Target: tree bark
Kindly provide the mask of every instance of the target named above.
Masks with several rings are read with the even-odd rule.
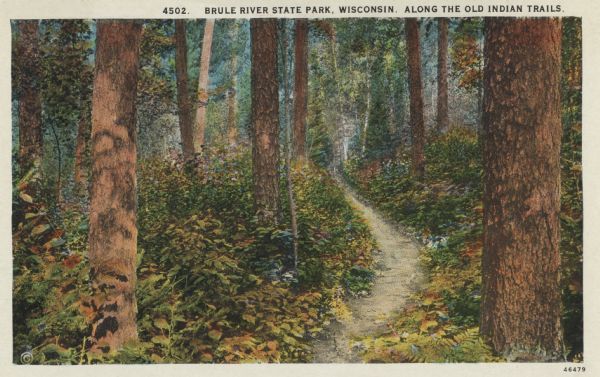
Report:
[[[286,30],[286,20],[284,18],[280,23],[283,41],[282,46],[283,67],[284,91],[284,103],[285,141],[285,161],[286,177],[288,200],[290,215],[290,224],[292,236],[292,246],[293,268],[294,273],[297,273],[298,259],[298,232],[296,204],[294,194],[294,189],[292,175],[292,136],[290,114],[291,114],[289,92],[288,67],[288,57],[287,59],[288,42]]]
[[[205,142],[206,110],[209,98],[208,93],[208,82],[212,43],[215,20],[213,19],[207,19],[205,24],[199,71],[199,77],[197,99],[196,121],[194,147],[196,153],[200,153],[204,147]]]
[[[279,176],[278,172],[279,160],[279,106],[277,60],[277,21],[273,19],[251,19],[251,40],[252,44],[251,59],[251,82],[252,92],[251,96],[252,108],[251,119],[253,135],[253,180],[255,207],[259,222],[265,224],[272,224],[277,223],[279,187]]]
[[[175,21],[175,32],[176,54],[175,61],[176,65],[177,93],[179,121],[183,156],[186,161],[194,157],[194,138],[192,124],[192,109],[189,95],[188,84],[187,61],[186,24],[186,20],[179,19]]]
[[[483,121],[486,139],[484,157],[485,178],[484,199],[484,249],[482,270],[483,284],[482,296],[481,333],[488,338],[495,351],[504,355],[510,360],[533,361],[563,360],[563,345],[561,323],[560,261],[559,244],[561,111],[559,86],[561,43],[561,23],[559,19],[530,19],[488,18],[485,24]]]
[[[438,134],[448,130],[449,126],[448,107],[448,73],[447,68],[448,46],[448,18],[438,18],[438,79],[437,118],[437,130]]]
[[[133,21],[99,20],[97,24],[97,36],[96,63],[92,105],[92,177],[90,197],[89,260],[93,295],[92,306],[97,311],[95,321],[92,325],[93,351],[105,351],[119,349],[128,341],[137,339],[135,286],[136,282],[136,254],[137,238],[136,215],[136,138],[135,105],[141,35],[141,24]]]
[[[408,52],[408,70],[410,101],[410,124],[412,139],[412,171],[415,176],[420,179],[424,176],[425,169],[424,148],[425,141],[424,139],[425,133],[424,129],[423,104],[421,74],[421,63],[418,24],[416,18],[408,18],[405,25],[406,29],[405,33]]]
[[[36,161],[40,162],[43,154],[43,138],[41,113],[40,84],[41,76],[38,41],[38,20],[22,20],[18,22],[19,34],[16,49],[19,89],[18,93],[19,105],[19,167],[22,175],[26,173]]]
[[[294,157],[300,161],[306,158],[305,144],[306,140],[307,114],[308,71],[308,21],[305,19],[296,19],[295,32],[295,60],[294,64],[295,68],[294,92],[294,113],[293,120],[294,124],[293,131],[293,147]]]

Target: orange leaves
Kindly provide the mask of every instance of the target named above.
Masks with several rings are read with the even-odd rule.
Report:
[[[462,255],[467,258],[481,257],[482,249],[482,242],[481,240],[477,240],[476,242],[469,243],[465,245],[461,252]]]
[[[62,265],[69,269],[72,269],[81,262],[82,259],[80,255],[74,254],[69,256],[62,261]]]
[[[432,327],[434,327],[438,325],[438,322],[434,320],[430,320],[424,319],[420,324],[419,329],[421,332],[425,332]]]
[[[278,343],[277,341],[268,341],[267,344],[268,349],[272,351],[275,351],[277,349]]]

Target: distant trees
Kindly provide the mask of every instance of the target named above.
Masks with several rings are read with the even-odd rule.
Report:
[[[206,110],[209,98],[208,91],[209,68],[210,64],[213,35],[215,20],[213,19],[207,19],[205,24],[202,48],[200,62],[197,101],[196,119],[194,147],[196,153],[201,152],[205,141],[206,115]]]
[[[136,214],[136,134],[135,107],[141,33],[141,23],[132,21],[99,20],[97,24],[96,63],[92,104],[92,176],[90,196],[89,240],[89,253],[90,273],[93,295],[93,307],[96,311],[92,332],[95,350],[114,350],[120,348],[125,342],[137,339],[135,286],[136,282],[136,261],[137,239]]]
[[[251,118],[253,138],[252,148],[254,197],[256,210],[259,222],[268,224],[277,223],[279,188],[279,105],[277,55],[277,19],[251,19],[251,92],[252,109]]]
[[[294,156],[298,159],[304,159],[306,156],[305,146],[306,140],[307,105],[308,91],[308,20],[304,19],[297,19],[295,22],[295,56],[294,71],[295,75],[294,88],[293,144]]]
[[[448,18],[438,18],[438,64],[437,87],[438,91],[437,102],[437,117],[436,128],[437,132],[447,131],[449,126],[448,107],[448,72],[447,68],[448,46]]]
[[[481,333],[489,339],[495,351],[513,360],[545,361],[561,359],[564,351],[561,324],[560,258],[559,245],[561,112],[560,93],[561,20],[557,19],[530,19],[495,18],[486,20],[484,51],[486,63],[484,70],[483,122],[485,134],[484,171],[484,248],[482,272],[483,284],[481,314]]]
[[[423,177],[425,170],[425,163],[424,152],[425,136],[423,112],[423,104],[421,74],[421,64],[419,38],[418,23],[417,19],[413,18],[407,18],[405,26],[405,33],[408,52],[408,71],[410,98],[410,124],[412,139],[412,170],[416,177]]]
[[[38,20],[20,20],[18,24],[19,31],[15,53],[17,74],[16,76],[18,92],[19,106],[18,110],[19,116],[19,150],[18,157],[21,174],[25,173],[37,161],[41,161],[43,150],[42,115],[40,92],[40,69],[38,35]]]
[[[194,140],[192,118],[192,108],[189,95],[188,82],[187,62],[186,21],[181,18],[175,21],[175,39],[176,49],[175,58],[177,85],[177,95],[179,122],[183,155],[186,160],[192,158],[194,154]]]
[[[238,60],[238,53],[234,50],[231,57],[230,67],[231,85],[227,95],[227,118],[226,122],[227,130],[227,137],[229,145],[236,145],[238,136],[237,121],[237,115],[238,111],[237,106],[237,88],[238,84],[237,80]],[[232,44],[239,36],[238,25],[234,24],[230,33]]]

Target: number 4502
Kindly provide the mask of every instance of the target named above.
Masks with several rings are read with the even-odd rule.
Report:
[[[186,8],[184,7],[165,7],[162,13],[171,15],[176,14],[187,14]]]

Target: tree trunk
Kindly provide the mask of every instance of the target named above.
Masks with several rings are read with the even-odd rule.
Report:
[[[186,20],[179,19],[175,21],[175,32],[176,54],[175,60],[176,66],[177,92],[179,123],[183,155],[186,161],[194,157],[194,138],[192,124],[192,111],[189,94],[188,85],[187,60],[186,26]]]
[[[438,79],[437,118],[437,130],[438,134],[448,130],[449,126],[448,107],[448,74],[447,67],[448,45],[448,18],[438,18]]]
[[[422,94],[420,48],[419,40],[418,23],[416,18],[408,18],[405,25],[406,29],[406,39],[408,51],[408,71],[410,98],[410,121],[412,140],[412,170],[414,175],[419,179],[423,177],[425,172],[424,149],[425,142],[424,137],[423,99]]]
[[[99,20],[97,24],[96,64],[92,104],[92,178],[90,196],[89,262],[93,294],[92,306],[97,312],[95,321],[92,326],[93,350],[113,350],[121,348],[125,342],[137,339],[135,286],[136,282],[136,254],[137,238],[136,215],[136,138],[135,105],[141,35],[141,24],[133,21]]]
[[[307,114],[308,71],[308,21],[305,19],[296,19],[295,34],[295,58],[294,67],[295,71],[294,90],[294,114],[293,119],[294,123],[293,132],[293,139],[294,157],[300,161],[306,158],[305,144],[306,140]]]
[[[259,222],[266,224],[273,224],[277,222],[278,206],[279,180],[278,168],[279,164],[279,109],[277,59],[277,21],[273,19],[251,19],[251,40],[252,44],[251,59],[251,82],[252,92],[251,96],[252,106],[251,120],[253,135],[253,179],[255,206]]]
[[[18,95],[19,103],[19,167],[22,174],[26,173],[36,161],[40,162],[43,154],[43,141],[41,111],[40,86],[41,75],[38,42],[38,20],[22,20],[18,21],[19,33],[16,49],[19,89]]]
[[[228,104],[227,123],[227,138],[229,145],[233,146],[237,144],[237,140],[238,134],[236,122],[237,112],[237,105],[235,85],[235,78],[234,81],[234,87],[232,87],[228,94],[227,100]]]
[[[215,20],[213,19],[207,19],[205,24],[199,71],[199,77],[197,99],[196,121],[194,147],[196,153],[200,153],[204,147],[205,142],[206,110],[209,98],[208,93],[208,82],[212,43]]]
[[[367,58],[366,71],[367,69],[366,76],[366,82],[367,86],[366,95],[366,106],[364,122],[362,133],[361,142],[361,151],[363,157],[366,151],[366,147],[367,133],[369,124],[369,120],[371,108],[371,64],[369,58]]]
[[[280,23],[283,41],[282,45],[284,92],[284,110],[285,132],[286,137],[285,142],[285,161],[286,177],[288,200],[290,215],[290,224],[292,236],[292,247],[293,269],[294,273],[297,273],[298,261],[298,232],[297,219],[296,204],[294,196],[294,189],[292,177],[292,136],[290,114],[291,114],[289,92],[288,67],[288,42],[286,30],[286,20],[284,18]],[[298,78],[296,74],[296,80]]]
[[[563,360],[563,345],[561,325],[560,258],[559,250],[560,170],[561,119],[559,86],[561,43],[561,23],[559,19],[528,19],[495,18],[485,20],[484,110],[483,119],[486,140],[484,158],[485,178],[484,199],[484,250],[482,272],[483,277],[481,331],[489,340],[495,351],[504,355],[510,360],[533,361]]]
[[[238,133],[236,120],[237,116],[237,100],[236,96],[237,90],[237,80],[238,58],[237,53],[232,53],[231,66],[231,88],[229,91],[227,99],[228,104],[227,125],[227,136],[229,145],[236,145]],[[232,40],[238,37],[237,24],[232,34]]]

